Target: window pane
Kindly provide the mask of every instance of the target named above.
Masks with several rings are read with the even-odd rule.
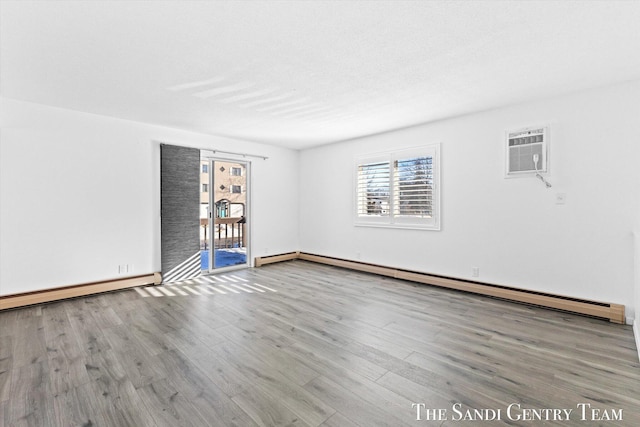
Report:
[[[394,216],[403,217],[431,218],[433,214],[433,157],[428,156],[397,160],[394,163],[394,180],[393,185],[395,197],[395,203],[393,212]]]
[[[358,216],[389,216],[390,202],[390,173],[389,162],[378,162],[374,163],[363,164],[358,166],[357,190],[358,198],[358,203],[357,212]]]

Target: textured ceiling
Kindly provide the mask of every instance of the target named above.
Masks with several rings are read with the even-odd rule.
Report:
[[[297,148],[342,140],[520,102],[640,78],[640,2],[636,1],[526,1],[265,1],[1,1],[0,6],[0,92],[6,97],[161,125]]]

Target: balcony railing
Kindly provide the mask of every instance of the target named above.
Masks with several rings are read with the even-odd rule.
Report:
[[[216,218],[213,230],[213,243],[214,249],[246,247],[245,228],[246,222],[244,217],[228,217],[226,218]],[[201,218],[200,223],[204,230],[201,240],[201,250],[207,250],[209,246],[209,221],[205,218]]]

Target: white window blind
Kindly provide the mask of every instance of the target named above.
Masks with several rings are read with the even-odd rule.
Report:
[[[394,161],[394,174],[393,185],[395,197],[394,210],[394,216],[398,217],[402,216],[406,217],[427,218],[432,217],[433,213],[433,157],[422,156],[402,159]]]
[[[356,159],[356,225],[407,228],[440,229],[439,210],[439,144],[402,151],[383,153],[373,156]]]
[[[358,193],[358,216],[365,217],[370,216],[374,217],[389,216],[390,200],[390,161],[376,161],[374,162],[358,165],[357,191]]]

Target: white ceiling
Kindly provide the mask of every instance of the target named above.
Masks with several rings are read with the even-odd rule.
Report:
[[[640,78],[640,1],[214,1],[1,1],[0,6],[0,92],[6,97],[138,121],[261,142],[299,149],[530,100]]]

